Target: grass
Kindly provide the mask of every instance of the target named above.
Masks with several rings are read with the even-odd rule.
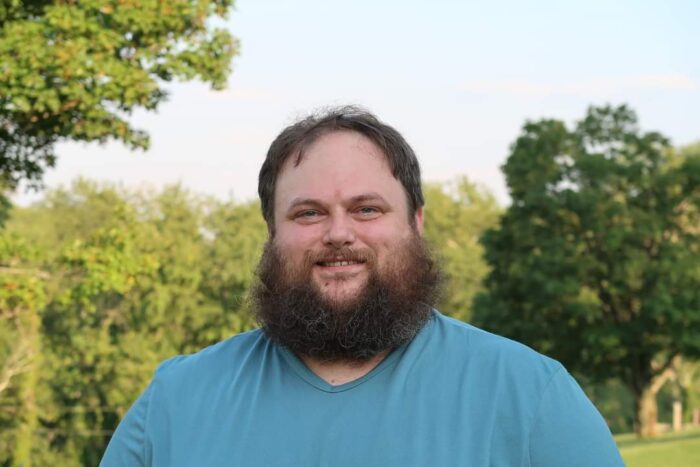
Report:
[[[676,433],[665,434],[649,440],[638,440],[632,433],[614,436],[627,467],[695,467],[700,466],[700,429],[695,428]]]

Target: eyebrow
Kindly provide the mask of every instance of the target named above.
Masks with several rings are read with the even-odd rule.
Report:
[[[375,192],[370,192],[355,196],[349,199],[347,204],[351,205],[371,201],[383,204],[388,204],[382,196]],[[287,211],[291,210],[301,205],[322,206],[323,204],[320,200],[312,198],[294,198],[288,206]]]

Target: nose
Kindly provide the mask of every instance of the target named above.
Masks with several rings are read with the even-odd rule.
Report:
[[[328,221],[328,225],[323,238],[324,244],[339,248],[350,245],[355,242],[355,234],[351,219],[346,215],[334,215],[329,217]]]

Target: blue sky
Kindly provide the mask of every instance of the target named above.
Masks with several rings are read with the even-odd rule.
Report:
[[[570,122],[581,117],[590,104],[627,103],[638,112],[642,129],[661,131],[679,146],[700,138],[700,1],[500,1],[484,2],[435,0],[431,1],[239,0],[226,25],[241,42],[241,54],[235,58],[228,89],[217,93],[198,83],[170,85],[171,99],[155,113],[137,113],[132,120],[151,134],[152,146],[148,152],[131,152],[116,142],[104,146],[63,143],[58,147],[59,163],[45,178],[49,187],[67,184],[79,176],[137,187],[158,187],[177,181],[196,192],[224,198],[247,199],[255,197],[257,172],[271,141],[286,123],[320,106],[350,103],[363,105],[403,133],[419,154],[425,180],[446,180],[462,174],[488,187],[505,204],[508,198],[500,168],[525,119],[552,117]],[[37,195],[20,195],[15,199],[22,204],[36,199]]]

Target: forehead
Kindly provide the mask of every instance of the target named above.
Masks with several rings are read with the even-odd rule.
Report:
[[[296,164],[297,158],[293,156],[286,160],[277,178],[275,193],[275,209],[284,209],[287,204],[300,197],[317,199],[326,202],[340,201],[370,192],[378,193],[388,200],[406,204],[403,186],[393,175],[382,149],[362,134],[351,131],[334,131],[320,137],[305,148],[300,161]]]

